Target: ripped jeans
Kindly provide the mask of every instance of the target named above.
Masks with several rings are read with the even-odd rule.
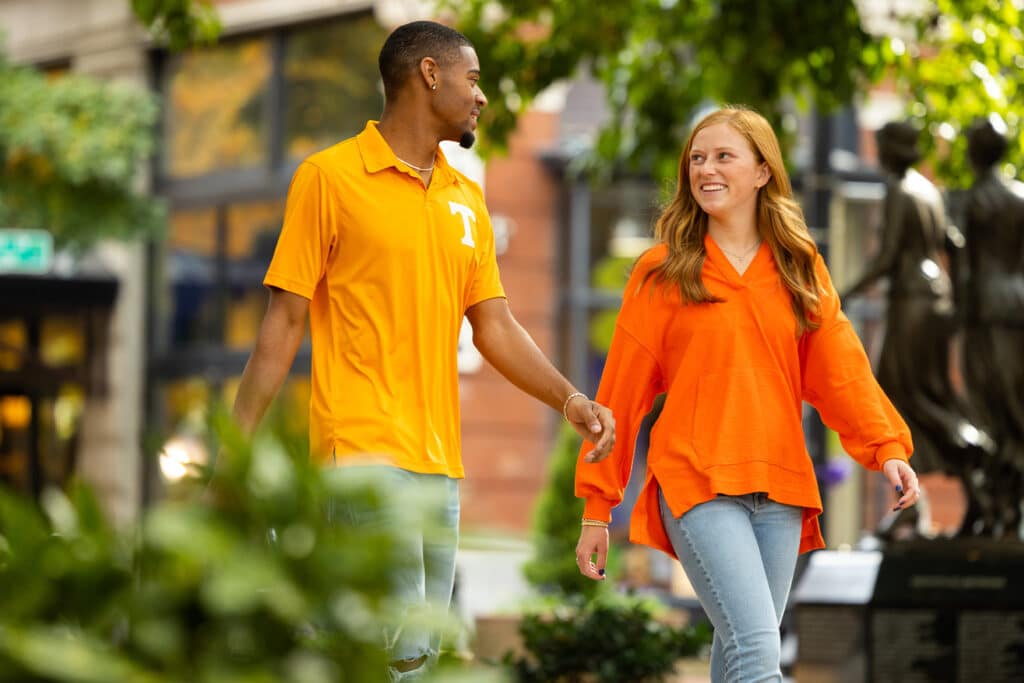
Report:
[[[359,468],[384,482],[396,501],[411,498],[422,498],[425,493],[438,503],[429,509],[437,514],[437,519],[425,520],[416,528],[408,528],[409,520],[404,518],[400,551],[412,561],[394,573],[394,596],[406,614],[447,612],[453,592],[460,508],[458,480],[442,475],[417,473],[385,465],[356,465],[343,468],[347,470]],[[403,623],[385,633],[385,640],[392,662],[425,658],[423,665],[405,672],[389,666],[389,679],[393,682],[419,680],[438,656],[441,634],[439,629],[429,630],[413,623]],[[387,526],[396,522],[387,518],[387,507],[373,510],[359,509],[349,504],[340,504],[328,510],[331,518],[362,526]]]

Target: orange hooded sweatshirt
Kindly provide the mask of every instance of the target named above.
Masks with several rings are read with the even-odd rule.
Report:
[[[789,294],[779,276],[771,249],[764,242],[746,272],[740,276],[714,241],[707,236],[702,278],[708,290],[725,302],[683,306],[677,286],[665,286],[653,277],[640,289],[645,274],[664,260],[668,249],[663,243],[649,250],[638,260],[627,286],[596,400],[613,410],[619,437],[612,453],[600,463],[586,463],[582,456],[592,448],[584,443],[576,469],[576,495],[586,500],[584,517],[610,521],[610,509],[620,503],[630,474],[640,422],[659,393],[666,392],[664,407],[651,432],[645,484],[632,513],[630,540],[675,555],[662,524],[657,497],[659,485],[674,516],[720,494],[738,495],[764,491],[773,501],[804,508],[800,552],[825,547],[818,520],[822,505],[802,429],[802,400],[817,408],[825,424],[837,432],[845,450],[864,467],[877,471],[887,459],[907,460],[913,450],[909,430],[875,380],[863,347],[845,314],[820,254],[815,265],[821,285],[820,327],[799,337]]]

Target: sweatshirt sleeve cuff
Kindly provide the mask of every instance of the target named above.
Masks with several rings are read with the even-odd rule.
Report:
[[[583,518],[599,521],[611,522],[611,505],[609,501],[599,498],[587,498],[585,504]]]
[[[880,446],[876,452],[876,463],[880,469],[887,460],[897,459],[905,462],[909,462],[909,457],[902,445],[897,442],[890,442]]]

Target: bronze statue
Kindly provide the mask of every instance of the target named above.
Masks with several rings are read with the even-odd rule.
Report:
[[[1004,124],[998,118],[977,120],[968,130],[968,155],[977,179],[968,192],[964,216],[966,243],[966,275],[963,299],[964,341],[964,372],[972,409],[997,445],[997,454],[972,473],[972,479],[994,499],[991,511],[971,500],[962,532],[1021,539],[1021,506],[1024,495],[1024,184],[1000,176],[996,166],[1007,150]]]
[[[986,435],[969,422],[953,388],[949,371],[950,343],[955,330],[952,282],[944,267],[950,245],[950,230],[941,194],[930,181],[910,167],[921,158],[917,146],[918,130],[909,124],[895,122],[884,125],[877,133],[880,163],[888,175],[881,246],[870,267],[843,296],[856,296],[879,278],[889,278],[886,332],[876,371],[878,381],[911,428],[915,449],[914,459],[917,472],[939,471],[961,477],[970,462],[987,460],[985,452]]]

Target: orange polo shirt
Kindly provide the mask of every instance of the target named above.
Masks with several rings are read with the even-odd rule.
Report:
[[[821,284],[821,327],[798,338],[790,296],[781,281],[770,248],[764,243],[741,277],[709,236],[702,276],[707,289],[725,302],[683,306],[677,286],[666,287],[652,279],[638,291],[644,275],[664,260],[668,249],[661,243],[641,256],[628,283],[596,400],[612,409],[620,436],[611,455],[598,464],[585,463],[581,456],[591,448],[584,444],[576,473],[576,495],[586,499],[585,517],[609,521],[611,508],[620,503],[631,469],[639,426],[657,394],[667,392],[663,410],[651,432],[645,484],[632,514],[630,539],[675,556],[660,519],[657,491],[660,486],[675,516],[717,496],[765,492],[773,501],[804,508],[801,552],[824,546],[818,519],[822,505],[802,429],[802,400],[816,406],[826,424],[837,432],[846,451],[866,468],[878,470],[886,459],[908,459],[913,449],[909,430],[877,383],[857,335],[843,312],[821,256],[815,264]]]
[[[417,173],[398,160],[372,121],[362,133],[308,158],[297,169],[289,190],[283,226],[264,284],[309,298],[312,349],[310,430],[312,456],[324,463],[368,456],[411,471],[462,477],[457,359],[458,336],[465,310],[482,300],[504,296],[496,261],[493,233],[481,188],[451,167],[439,149],[430,186],[426,189]]]

